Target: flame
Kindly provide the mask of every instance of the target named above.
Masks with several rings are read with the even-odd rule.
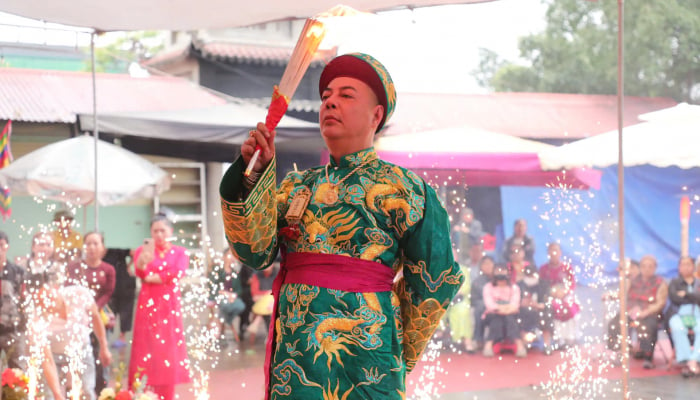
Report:
[[[325,36],[326,32],[326,28],[325,24],[321,21],[313,18],[309,20],[312,21],[307,33],[306,32],[306,37],[310,39],[319,41]]]
[[[351,7],[344,5],[336,5],[328,10],[317,15],[315,18],[324,18],[344,16],[353,16],[374,15],[371,13],[365,12],[357,10]]]

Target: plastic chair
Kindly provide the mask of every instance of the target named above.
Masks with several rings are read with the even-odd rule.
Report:
[[[504,341],[497,342],[493,344],[494,355],[495,354],[501,354],[505,352],[507,352],[515,354],[517,351],[517,344],[513,341],[508,340],[504,340]]]

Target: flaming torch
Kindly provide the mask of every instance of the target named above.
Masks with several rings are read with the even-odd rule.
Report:
[[[282,77],[279,85],[274,87],[271,103],[269,107],[265,122],[267,129],[271,131],[275,129],[288,107],[289,103],[326,33],[326,29],[324,23],[315,18],[308,18],[306,22]],[[256,161],[261,151],[261,147],[258,145],[244,173],[245,176],[249,176]]]

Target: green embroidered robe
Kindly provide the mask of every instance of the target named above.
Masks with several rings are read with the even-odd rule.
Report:
[[[244,264],[261,270],[272,263],[281,244],[289,252],[306,252],[344,255],[377,262],[379,268],[392,268],[400,279],[396,279],[393,292],[353,293],[300,284],[286,284],[282,286],[277,310],[276,339],[271,368],[271,399],[405,399],[405,376],[415,365],[464,279],[459,267],[453,260],[448,217],[434,190],[414,173],[378,159],[375,151],[371,148],[344,157],[338,165],[332,159],[328,172],[331,183],[336,184],[358,166],[367,163],[338,186],[339,200],[330,205],[322,203],[329,186],[324,167],[289,173],[275,192],[275,163],[274,159],[247,197],[242,182],[243,161],[240,157],[226,173],[220,187],[225,232],[233,253]],[[311,200],[300,223],[298,236],[278,234],[288,226],[284,217],[296,193],[304,187],[312,191]]]

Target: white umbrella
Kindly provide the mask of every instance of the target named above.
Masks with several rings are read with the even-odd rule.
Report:
[[[99,160],[98,165],[99,193],[95,196],[95,156],[95,139],[88,136],[81,136],[47,145],[16,160],[7,167],[0,170],[0,185],[7,186],[16,194],[28,194],[69,203],[84,205],[92,203],[96,198],[99,205],[106,206],[124,202],[136,198],[150,198],[169,189],[170,179],[166,172],[151,162],[129,151],[101,140],[98,141]]]

